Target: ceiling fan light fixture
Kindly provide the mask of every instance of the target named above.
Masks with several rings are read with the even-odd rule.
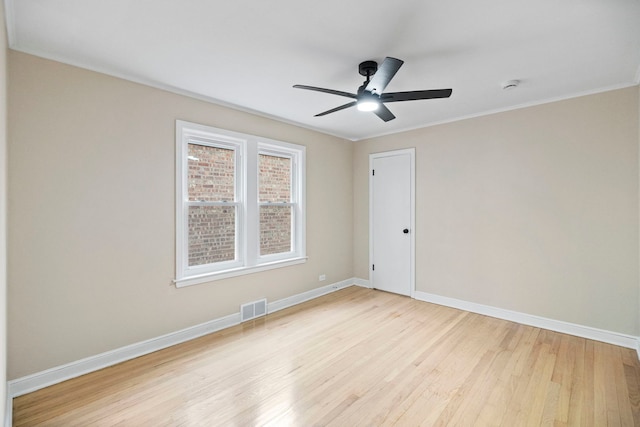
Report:
[[[368,112],[377,110],[380,104],[379,98],[373,94],[364,92],[366,93],[361,94],[357,102],[357,109],[360,111],[366,111]]]
[[[357,108],[359,111],[363,111],[368,112],[377,110],[379,106],[379,102],[375,100],[362,100],[364,101],[359,101],[357,104]]]

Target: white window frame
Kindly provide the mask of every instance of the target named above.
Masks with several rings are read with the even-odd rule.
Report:
[[[304,146],[177,120],[176,125],[176,278],[174,282],[177,287],[187,286],[306,262],[306,202],[305,191],[306,151]],[[188,146],[190,142],[198,144],[235,150],[236,174],[236,200],[228,205],[236,206],[236,260],[188,267],[188,207],[195,204],[206,205],[223,205],[219,202],[189,202],[188,197]],[[258,153],[292,158],[292,206],[296,206],[292,215],[292,252],[260,256],[259,238]]]
[[[292,257],[297,253],[299,248],[304,246],[304,230],[303,211],[300,201],[303,197],[303,192],[300,186],[300,181],[299,176],[301,175],[299,150],[286,147],[281,144],[275,145],[263,142],[258,142],[258,155],[262,154],[271,156],[289,158],[291,161],[291,195],[290,202],[286,203],[277,203],[274,205],[281,206],[286,205],[292,207],[292,216],[291,233],[292,239],[290,252],[264,255],[260,255],[259,238],[257,242],[258,246],[257,251],[258,262],[263,263],[278,261]],[[259,233],[259,210],[260,206],[267,206],[271,204],[267,203],[260,203],[258,196],[257,205],[258,210],[256,219]]]

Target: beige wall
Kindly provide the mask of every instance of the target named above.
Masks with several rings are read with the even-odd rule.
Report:
[[[354,271],[356,277],[368,278],[368,153],[416,146],[416,288],[420,291],[627,334],[638,335],[638,282],[639,203],[638,196],[638,87],[625,89],[451,123],[356,143],[354,154]]]
[[[6,354],[7,350],[6,329],[7,318],[6,309],[7,271],[6,267],[7,251],[7,236],[6,213],[7,190],[6,186],[7,178],[7,118],[6,114],[7,108],[7,78],[6,74],[7,64],[7,44],[4,7],[4,2],[0,7],[0,131],[0,422],[4,423],[6,410],[5,406],[7,389],[6,388],[7,361]]]
[[[9,52],[9,221],[9,380],[238,312],[241,303],[265,297],[273,301],[352,277],[352,145],[340,139],[85,70],[15,52]],[[178,289],[170,283],[174,276],[174,130],[176,118],[307,146],[307,264],[300,265]],[[318,283],[318,274],[327,274],[327,282]]]

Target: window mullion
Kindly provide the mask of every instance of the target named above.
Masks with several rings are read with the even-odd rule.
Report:
[[[244,225],[246,231],[245,242],[246,266],[252,266],[256,265],[259,254],[259,218],[258,195],[258,156],[257,143],[254,139],[247,142],[247,149],[245,166],[246,190],[245,196],[246,196]]]
[[[247,260],[246,247],[246,203],[247,181],[245,177],[247,152],[246,141],[236,152],[235,194],[234,204],[238,207],[236,210],[237,215],[236,222],[236,257],[242,265],[246,265]]]

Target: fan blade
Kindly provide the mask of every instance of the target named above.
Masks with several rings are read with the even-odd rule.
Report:
[[[376,115],[384,121],[387,122],[391,120],[395,119],[395,117],[391,111],[385,106],[381,103],[377,109],[373,111]]]
[[[365,91],[374,92],[378,94],[382,94],[389,83],[403,64],[405,61],[390,57],[386,57],[367,85]]]
[[[309,90],[321,92],[326,93],[357,99],[357,95],[351,93],[340,91],[329,89],[317,87],[302,85],[295,85],[292,87],[296,88]]]
[[[450,97],[452,93],[452,89],[440,89],[436,90],[409,91],[405,92],[393,92],[382,94],[380,98],[382,102],[391,102],[406,101],[427,99],[446,98]]]
[[[353,106],[357,104],[357,103],[358,102],[354,101],[329,110],[323,112],[315,115],[315,117],[323,116],[328,114],[342,110]]]

